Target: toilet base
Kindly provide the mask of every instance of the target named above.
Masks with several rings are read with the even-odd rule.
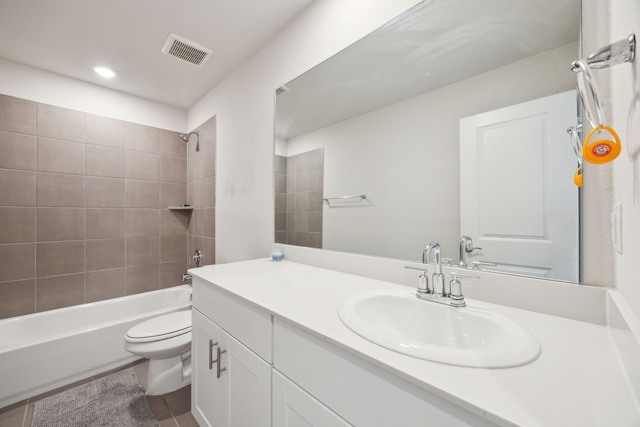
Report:
[[[146,393],[153,396],[158,395],[167,394],[191,383],[191,351],[181,355],[164,359],[150,359],[149,362]]]

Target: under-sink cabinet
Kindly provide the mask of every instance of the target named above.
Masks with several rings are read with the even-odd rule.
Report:
[[[336,346],[322,337],[300,327],[290,319],[284,319],[194,274],[193,290],[192,367],[192,411],[200,426],[272,427],[342,427],[346,426],[387,427],[391,425],[414,426],[472,426],[488,427],[494,424],[367,361]]]
[[[258,310],[214,287],[194,277],[192,320],[192,413],[201,427],[237,426],[256,427],[271,427],[271,366],[272,324],[271,315]]]
[[[221,426],[270,426],[271,382],[271,365],[266,362],[207,318],[195,308],[192,312],[192,362],[195,374],[192,383],[192,411],[200,426],[216,427]]]
[[[366,427],[385,427],[392,426],[415,427],[461,427],[465,426],[486,427],[496,425],[468,411],[360,358],[289,322],[275,317],[274,322],[274,367],[294,383],[349,423],[336,425],[350,425]],[[324,426],[324,423],[308,425]],[[282,425],[273,423],[274,427]]]

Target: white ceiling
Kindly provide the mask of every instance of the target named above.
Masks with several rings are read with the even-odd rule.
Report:
[[[185,109],[191,106],[271,39],[313,0],[25,0],[0,0],[0,57],[5,59]],[[169,33],[173,33],[212,50],[214,54],[201,68],[160,53]],[[98,65],[110,67],[117,73],[117,78],[105,80],[94,73],[93,68]]]

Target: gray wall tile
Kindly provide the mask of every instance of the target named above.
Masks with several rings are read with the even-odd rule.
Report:
[[[141,152],[126,150],[125,159],[125,177],[130,179],[147,180],[157,181],[159,178],[159,156],[156,154]]]
[[[126,182],[126,207],[131,208],[159,208],[159,183],[155,181],[140,181],[127,179]]]
[[[4,95],[0,95],[0,130],[31,135],[36,135],[36,103],[32,101],[27,100]]]
[[[159,235],[160,226],[159,215],[159,211],[150,209],[126,209],[126,236],[146,236]]]
[[[187,184],[171,183],[166,183],[162,182],[164,183],[160,183],[160,208],[165,208],[169,206],[178,206],[182,204],[187,202]]]
[[[97,271],[87,271],[85,277],[85,283],[86,289],[85,293],[86,302],[91,302],[124,296],[126,295],[125,268],[113,269]]]
[[[129,267],[126,268],[126,294],[130,295],[155,290],[159,289],[159,264],[144,265]]]
[[[125,197],[125,179],[117,179],[93,177],[85,177],[86,193],[86,207],[109,207],[114,208],[121,207],[125,207],[126,198]]]
[[[125,178],[125,150],[117,148],[106,147],[95,145],[87,145],[86,150],[85,165],[86,175],[91,176],[95,176],[121,178]]]
[[[123,121],[111,118],[89,114],[86,114],[86,142],[89,144],[93,144],[119,148],[125,148],[125,122]]]
[[[36,283],[37,293],[36,306],[38,311],[42,311],[65,307],[84,303],[84,273],[42,278],[37,279]]]
[[[85,227],[85,213],[83,208],[61,208],[56,207],[52,208],[37,208],[37,240],[40,242],[49,241],[82,240],[86,237],[84,235]]]
[[[35,242],[36,218],[36,208],[4,207],[0,207],[0,244],[13,243],[20,243]]]
[[[160,181],[164,182],[185,183],[187,182],[187,163],[186,159],[174,157],[160,156]]]
[[[70,141],[85,142],[85,115],[81,112],[60,107],[39,103],[37,106],[37,131],[39,136]]]
[[[111,269],[125,266],[125,238],[111,239],[86,240],[86,250],[85,267],[87,271]],[[121,284],[124,290],[124,277]]]
[[[126,265],[129,266],[155,264],[156,266],[159,262],[160,252],[160,240],[159,236],[142,236],[140,237],[127,237],[126,242]]]
[[[37,203],[39,207],[84,207],[84,177],[79,175],[70,175],[39,172],[37,175]]]
[[[159,153],[159,129],[143,125],[127,122],[125,126],[125,149],[130,150],[141,151],[149,153]]]
[[[183,284],[181,278],[182,280],[182,274],[185,274],[187,270],[186,262],[183,260],[181,261],[176,261],[161,263],[160,266],[160,288],[166,288]]]
[[[187,152],[187,143],[182,140],[179,136],[179,133],[161,129],[159,132],[159,152],[161,155],[177,157],[186,158]]]
[[[84,272],[85,242],[81,241],[55,242],[47,243],[38,243],[36,247],[37,266],[36,269],[37,278],[42,277],[74,273]]]
[[[28,171],[20,171],[0,169],[0,202],[0,206],[36,206],[36,173]]]
[[[114,238],[123,237],[125,236],[125,209],[119,208],[115,208],[111,209],[86,209],[86,239]]]
[[[186,238],[186,234],[188,230],[189,218],[192,214],[187,211],[174,211],[166,209],[160,211],[161,229],[161,236],[170,235],[180,235]]]
[[[35,312],[35,279],[0,283],[0,319],[27,314]]]
[[[85,156],[85,145],[81,143],[38,137],[37,140],[37,170],[44,172],[55,172],[67,174],[84,174]]]
[[[3,153],[0,157],[0,168],[27,170],[35,170],[36,164],[36,139],[34,136],[5,132],[0,132],[0,153]]]
[[[179,236],[161,236],[161,254],[160,261],[163,262],[176,261],[180,261],[186,259],[187,255],[187,241],[186,236],[177,235]]]
[[[34,278],[35,276],[35,268],[36,264],[35,260],[36,252],[34,243],[26,244],[10,244],[0,245],[0,270],[2,273],[2,281],[11,281]]]

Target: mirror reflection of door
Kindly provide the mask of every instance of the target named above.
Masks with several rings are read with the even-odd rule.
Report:
[[[498,265],[484,268],[575,282],[579,281],[579,189],[574,185],[572,172],[578,166],[566,129],[576,123],[575,90],[460,119],[460,173],[461,233],[473,238],[474,246],[483,248],[470,254],[469,261],[484,261]]]

